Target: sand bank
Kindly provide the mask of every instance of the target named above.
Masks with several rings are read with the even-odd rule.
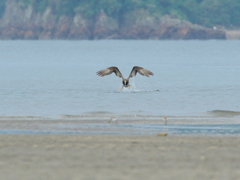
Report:
[[[173,179],[192,179],[196,180],[209,179],[213,180],[240,179],[240,155],[239,151],[240,147],[240,137],[211,137],[169,136],[165,137],[153,136],[139,136],[95,135],[2,135],[0,137],[0,178],[6,180],[31,180],[50,179],[57,180],[98,179],[132,179],[130,180],[139,179]]]
[[[240,30],[226,30],[226,38],[230,40],[239,40],[240,38]]]

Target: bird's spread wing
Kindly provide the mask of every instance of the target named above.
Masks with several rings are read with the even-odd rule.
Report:
[[[149,75],[153,75],[151,76],[155,75],[150,71],[141,67],[137,66],[134,66],[128,78],[128,79],[132,77],[136,76],[137,72],[138,73],[144,76],[149,77]]]
[[[110,67],[109,67],[105,69],[101,70],[97,72],[97,75],[102,77],[110,74],[114,72],[116,75],[117,76],[121,78],[122,78],[122,75],[118,68],[114,66]]]

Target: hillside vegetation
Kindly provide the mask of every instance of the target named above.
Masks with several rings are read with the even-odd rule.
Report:
[[[102,10],[109,16],[120,21],[124,14],[125,14],[138,9],[143,9],[149,12],[152,16],[159,17],[168,14],[175,18],[192,22],[190,23],[199,24],[207,27],[211,27],[217,25],[222,25],[227,27],[236,26],[240,26],[240,1],[238,0],[68,0],[24,0],[15,0],[22,3],[23,7],[27,7],[29,5],[33,5],[35,12],[41,12],[45,11],[48,6],[51,6],[55,14],[59,16],[64,15],[72,16],[75,14],[80,12],[85,18],[94,20],[97,14]],[[0,18],[4,13],[6,0],[0,0]]]

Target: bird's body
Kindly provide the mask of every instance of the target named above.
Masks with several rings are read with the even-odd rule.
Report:
[[[122,85],[121,90],[123,87],[127,87],[132,88],[130,84],[129,83],[129,79],[132,77],[136,76],[137,72],[138,73],[144,76],[149,77],[149,75],[152,75],[153,77],[153,73],[152,72],[148,70],[138,66],[134,66],[128,78],[126,79],[123,77],[120,71],[117,67],[113,66],[111,67],[109,67],[105,69],[101,70],[97,72],[97,75],[102,77],[108,75],[109,75],[114,72],[118,77],[122,78]]]

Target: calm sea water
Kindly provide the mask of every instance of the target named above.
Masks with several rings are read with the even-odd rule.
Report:
[[[188,116],[231,115],[238,116],[240,112],[240,41],[145,41],[106,40],[102,41],[0,41],[0,117],[17,116],[35,116],[56,118],[63,117],[75,117],[83,115],[90,116],[102,116],[123,115],[136,116],[140,115],[153,116]],[[126,89],[120,90],[122,80],[113,74],[103,77],[98,77],[95,72],[110,66],[117,66],[126,78],[134,65],[141,66],[154,72],[154,76],[149,78],[139,75],[129,80],[134,89]]]

